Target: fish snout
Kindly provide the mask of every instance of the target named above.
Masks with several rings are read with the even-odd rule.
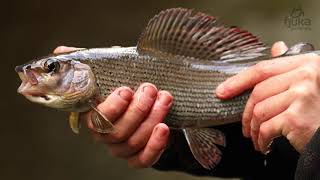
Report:
[[[25,65],[18,65],[20,66],[16,66],[15,69],[15,70],[17,73],[22,72],[23,72],[24,66]]]

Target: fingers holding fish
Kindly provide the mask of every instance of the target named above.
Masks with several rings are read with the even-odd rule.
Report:
[[[173,99],[172,95],[169,92],[165,91],[159,91],[157,97],[157,98],[151,110],[144,120],[140,125],[132,136],[128,139],[127,144],[129,148],[137,150],[143,148],[147,143],[150,138],[151,135],[154,128],[160,123],[162,123],[169,111],[170,106],[171,107]]]
[[[281,135],[285,136],[294,147],[297,150],[301,152],[304,147],[311,138],[315,131],[320,126],[320,122],[316,116],[317,113],[320,109],[320,97],[319,93],[320,87],[318,79],[319,79],[320,64],[316,65],[312,63],[306,63],[306,64],[288,73],[281,75],[283,78],[287,74],[292,78],[290,86],[288,90],[284,92],[266,99],[256,104],[253,110],[253,117],[250,124],[251,132],[251,137],[257,150],[264,152],[266,152],[268,146],[273,139]],[[290,81],[290,80],[283,79],[284,83]]]
[[[249,137],[250,137],[250,133],[252,126],[252,119],[262,118],[259,115],[261,111],[258,104],[262,105],[264,100],[270,98],[273,100],[277,101],[277,99],[274,99],[273,96],[278,97],[277,95],[283,94],[290,95],[290,93],[283,93],[286,91],[290,88],[290,86],[302,78],[301,77],[300,68],[295,69],[295,70],[285,73],[271,77],[257,84],[254,88],[246,104],[242,119],[243,131],[244,136]],[[271,99],[270,99],[265,102],[270,102]],[[258,128],[253,127],[256,129]]]
[[[287,113],[282,113],[262,123],[259,129],[257,144],[255,147],[256,149],[262,151],[260,152],[266,153],[270,150],[269,148],[271,144],[273,139],[282,135],[282,131],[284,124],[283,126],[285,119],[285,114]]]
[[[114,122],[116,119],[120,117],[127,108],[131,101],[133,96],[133,92],[130,88],[126,87],[121,87],[119,88],[118,88],[107,97],[106,100],[99,104],[97,107],[108,119],[110,122]],[[92,123],[91,122],[91,116],[92,112],[87,113],[87,123],[88,127],[94,131],[96,131],[95,130]]]
[[[129,105],[133,97],[133,91],[128,87],[119,87],[121,88],[117,88],[114,92],[110,94],[106,100],[97,106],[98,109],[112,122],[116,121],[125,111]]]
[[[153,130],[158,124],[162,122],[167,114],[172,103],[172,97],[169,92],[165,91],[159,91],[158,94],[157,99],[154,104],[150,112],[143,121],[134,133],[134,134],[129,137],[125,142],[117,144],[111,143],[109,145],[110,152],[115,156],[124,158],[128,158],[140,151],[143,150],[151,136]]]
[[[306,145],[310,140],[315,132],[320,126],[320,121],[318,117],[318,112],[320,108],[320,97],[317,93],[317,96],[300,98],[293,102],[287,110],[267,121],[261,124],[258,137],[258,146],[260,151],[264,152],[268,152],[268,147],[271,143],[274,138],[281,136],[283,136],[287,138],[292,146],[299,152],[301,153]],[[302,92],[300,88],[302,88],[297,86],[299,90],[295,90],[298,92]],[[310,91],[306,93],[304,92],[305,95],[310,93]],[[319,90],[319,87],[316,89]]]
[[[122,116],[115,121],[114,124],[116,130],[114,133],[108,134],[105,135],[105,141],[111,143],[119,143],[123,142],[129,138],[136,130],[147,116],[148,114],[151,110],[156,99],[158,91],[156,87],[152,84],[148,83],[143,83],[137,90],[134,95],[133,99],[127,109]]]
[[[262,123],[269,120],[285,111],[295,99],[295,96],[293,92],[289,90],[290,91],[285,91],[279,94],[270,97],[258,103],[254,106],[252,117],[249,127],[250,131],[250,135],[254,144],[256,150],[259,150],[258,143],[258,136],[260,128]]]
[[[154,128],[151,136],[146,145],[144,149],[128,159],[128,162],[129,166],[139,168],[144,168],[152,166],[153,164],[157,162],[165,148],[168,142],[169,134],[169,129],[167,125],[162,123],[160,123]]]
[[[253,98],[249,98],[246,104],[245,110],[242,116],[242,122],[243,126],[242,127],[243,135],[246,137],[250,137],[250,123],[252,112],[253,106],[254,108],[254,104],[252,101]],[[280,56],[281,55],[285,53],[288,49],[288,48],[284,42],[283,41],[279,41],[275,43],[274,43],[271,49],[271,53],[272,57]],[[258,87],[254,87],[255,91],[258,91],[257,88]],[[275,84],[270,84],[271,86],[269,87],[273,87],[274,85]],[[267,93],[269,93],[266,91],[262,91]],[[258,96],[257,98],[262,98]],[[276,84],[278,84],[277,82]],[[279,84],[281,84],[280,82]],[[252,96],[254,97],[254,95]]]
[[[277,58],[272,60],[262,61],[253,66],[249,67],[247,70],[243,71],[232,77],[228,79],[217,87],[216,93],[219,98],[223,99],[227,99],[238,95],[246,90],[253,88],[257,84],[273,76],[288,72],[306,63],[306,62],[310,62],[315,61],[318,55],[311,53],[305,54],[300,55]]]
[[[216,92],[219,98],[230,98],[248,89],[254,88],[245,108],[243,115],[243,132],[245,136],[252,138],[256,149],[266,152],[270,143],[275,138],[282,135],[286,137],[297,150],[301,151],[306,143],[310,140],[311,135],[319,126],[310,125],[310,121],[318,118],[307,117],[303,117],[308,115],[313,114],[320,109],[319,101],[315,95],[319,90],[319,82],[320,58],[315,54],[309,53],[295,56],[282,57],[267,61],[263,61],[232,77],[227,80],[218,87]],[[273,56],[282,54],[285,49],[282,43],[278,43],[272,50]],[[306,104],[303,106],[301,105],[296,108],[291,108],[297,106],[294,104]],[[276,48],[281,48],[282,45],[283,51]],[[309,105],[314,103],[314,106]],[[310,110],[310,113],[305,113]],[[312,124],[319,124],[318,122]]]

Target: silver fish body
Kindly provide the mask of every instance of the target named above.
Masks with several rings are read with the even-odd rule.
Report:
[[[232,65],[234,64],[212,62],[204,63],[196,59],[176,56],[153,57],[148,55],[139,55],[135,47],[125,48],[114,47],[116,48],[108,48],[81,50],[70,54],[58,56],[55,58],[70,59],[75,59],[90,66],[95,76],[100,95],[104,97],[108,96],[115,88],[122,86],[127,86],[136,89],[142,82],[149,82],[154,84],[160,89],[169,91],[174,96],[174,103],[165,121],[171,128],[196,127],[207,127],[239,121],[249,94],[248,92],[229,100],[224,100],[218,99],[215,95],[215,89],[218,85],[229,77],[248,67],[244,65]]]

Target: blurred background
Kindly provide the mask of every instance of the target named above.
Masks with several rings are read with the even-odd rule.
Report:
[[[302,41],[309,42],[320,48],[320,38],[318,34],[320,30],[319,12],[320,1],[272,0],[264,1],[240,0],[156,0],[113,1],[109,0],[99,1],[95,0],[87,1],[82,0],[74,1],[57,0],[53,1],[33,0],[13,0],[1,2],[1,17],[2,21],[0,31],[2,56],[1,67],[2,83],[1,87],[2,100],[0,104],[2,116],[0,128],[0,179],[61,179],[121,179],[125,180],[140,179],[162,179],[171,180],[181,178],[185,180],[198,179],[206,179],[173,172],[161,172],[151,169],[139,170],[128,168],[125,161],[113,158],[108,153],[105,147],[94,142],[86,128],[83,128],[80,135],[73,134],[69,128],[66,113],[61,112],[28,102],[25,98],[15,92],[21,82],[14,71],[14,67],[32,59],[52,52],[54,48],[60,45],[83,47],[107,47],[115,45],[128,46],[134,46],[140,34],[150,18],[163,9],[178,7],[192,8],[218,17],[228,25],[236,25],[248,30],[257,35],[267,44],[271,46],[274,41],[282,40],[290,44]]]

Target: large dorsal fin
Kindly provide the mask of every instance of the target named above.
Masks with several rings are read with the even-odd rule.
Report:
[[[185,56],[205,60],[216,60],[225,59],[229,56],[234,57],[233,55],[246,56],[250,56],[251,53],[255,56],[267,48],[259,41],[257,37],[248,32],[237,27],[227,27],[219,23],[216,18],[199,12],[194,14],[192,10],[180,8],[175,8],[173,9],[164,10],[150,20],[146,28],[140,38],[137,47],[139,53],[144,54],[151,54],[156,55],[161,54]]]

